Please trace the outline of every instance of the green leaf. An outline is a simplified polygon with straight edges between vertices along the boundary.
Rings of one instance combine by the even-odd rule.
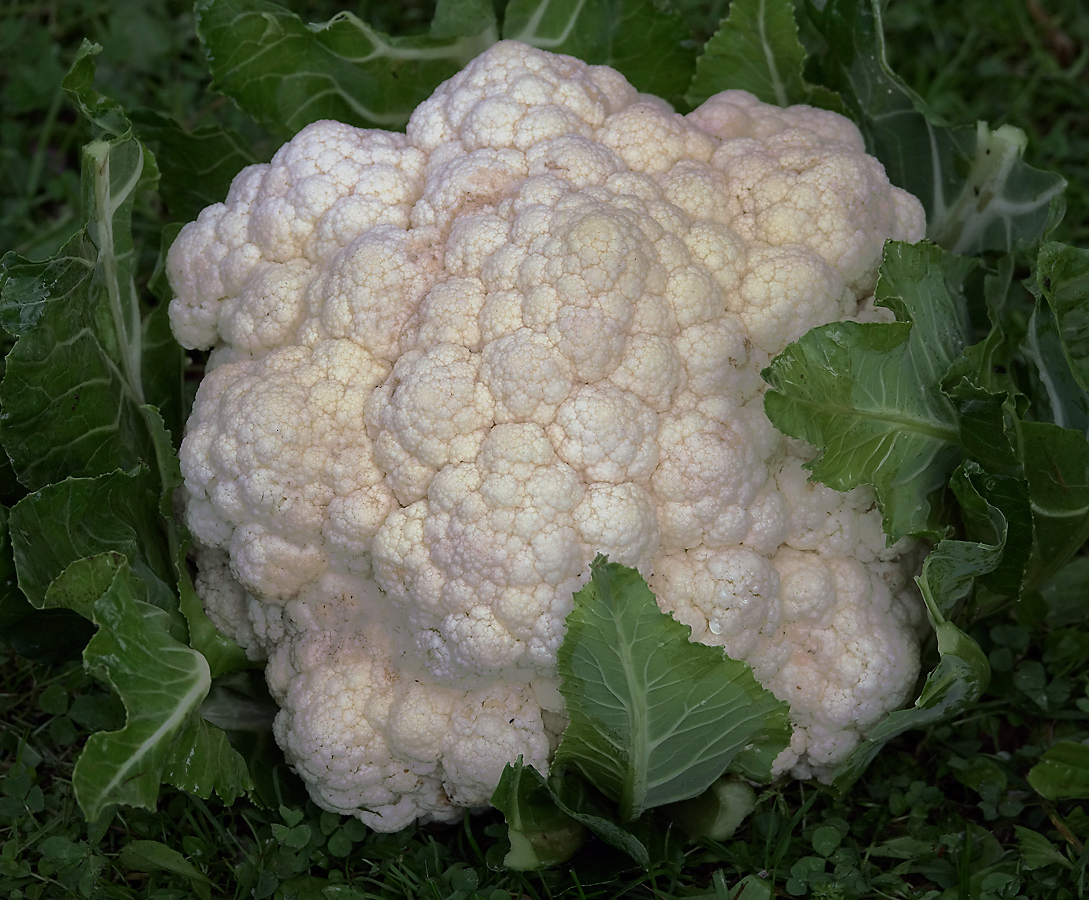
[[[415,108],[444,81],[499,39],[490,3],[479,0],[451,0],[438,6],[429,36],[392,37],[377,31],[349,12],[342,12],[323,25],[308,25],[284,7],[262,0],[202,0],[197,5],[198,33],[207,50],[215,89],[226,94],[264,127],[276,133],[293,133],[317,119],[329,118],[365,127],[402,128]],[[688,28],[681,16],[661,9],[650,0],[513,0],[504,11],[503,37],[619,69],[638,89],[674,100],[681,99],[694,71],[695,54]]]
[[[154,401],[154,405],[141,408],[145,425],[150,433],[158,471],[164,490],[181,484],[180,476],[173,478],[178,466],[174,455],[180,444],[190,409],[189,398],[185,386],[186,358],[173,334],[169,322],[168,299],[156,305],[144,318],[142,325],[142,369],[141,374],[146,396]]]
[[[1008,779],[1002,767],[988,756],[978,755],[966,759],[959,757],[952,757],[949,762],[955,778],[963,784],[982,796],[991,791],[1002,793],[1007,789]]]
[[[815,851],[822,856],[827,857],[831,856],[840,845],[845,833],[837,827],[832,825],[822,825],[814,829],[811,839],[811,843]]]
[[[681,101],[695,70],[695,53],[689,28],[680,15],[651,0],[511,0],[505,11],[502,32],[505,39],[517,40],[547,51],[572,55],[592,64],[607,65],[620,71],[637,90],[655,95],[675,103]]]
[[[1089,745],[1067,741],[1060,741],[1049,747],[1039,762],[1031,768],[1027,776],[1029,783],[1040,795],[1049,800],[1076,799],[1089,799]]]
[[[75,797],[88,820],[93,820],[116,803],[154,809],[164,768],[176,740],[207,693],[212,680],[204,657],[171,635],[171,620],[165,612],[139,599],[141,592],[134,572],[125,566],[95,605],[94,619],[99,628],[84,652],[84,665],[105,679],[118,694],[126,710],[126,724],[122,730],[91,734],[71,776]]]
[[[179,552],[177,565],[180,599],[179,608],[188,625],[189,644],[207,659],[213,678],[254,666],[235,641],[219,632],[205,612],[202,600],[196,592],[186,567],[186,550],[188,545],[184,544]]]
[[[882,162],[891,181],[919,198],[927,211],[928,237],[957,254],[974,254],[984,250],[1009,250],[1019,242],[1034,243],[1061,217],[1065,181],[1057,175],[1032,168],[1021,161],[1026,136],[1009,124],[991,131],[984,122],[974,127],[949,128],[942,125],[913,91],[888,66],[882,29],[882,0],[806,0],[806,19],[819,46],[812,61],[818,81],[841,95],[864,136],[870,152]]]
[[[1035,295],[1046,299],[1046,304],[1053,313],[1057,341],[1069,372],[1083,391],[1089,391],[1089,251],[1056,243],[1046,243],[1041,247],[1037,258]],[[1068,423],[1055,419],[1055,424],[1085,429],[1083,420]],[[1076,400],[1084,416],[1084,406],[1087,402],[1082,393]]]
[[[9,586],[0,596],[0,641],[11,646],[12,631],[18,624],[35,612],[35,608],[29,604],[24,595],[15,587]]]
[[[85,42],[63,85],[69,97],[103,135],[83,148],[83,227],[54,258],[37,263],[8,253],[0,262],[0,324],[17,339],[8,356],[0,392],[0,405],[4,410],[0,438],[22,484],[34,489],[70,476],[82,478],[155,461],[149,401],[166,403],[168,399],[144,391],[144,329],[134,275],[134,247],[130,227],[133,205],[139,192],[154,187],[159,179],[153,156],[135,139],[119,105],[93,91],[94,56],[100,48]],[[182,352],[174,341],[157,347],[156,367],[175,368],[177,383],[173,396],[180,399]]]
[[[1079,383],[1061,338],[1059,323],[1054,311],[1046,300],[1041,299],[1033,311],[1022,347],[1023,356],[1034,366],[1039,390],[1034,396],[1034,414],[1038,419],[1085,433],[1089,432],[1089,396]]]
[[[63,684],[53,683],[39,693],[38,704],[42,711],[53,716],[58,716],[67,714],[69,701],[68,692]]]
[[[1028,392],[1024,390],[1024,367],[1020,360],[1020,346],[1025,336],[1031,314],[1037,303],[1017,275],[1021,263],[1011,252],[1000,256],[992,268],[981,267],[967,280],[966,296],[973,329],[977,334],[990,326],[984,339],[967,347],[954,363],[945,379],[945,387],[954,397],[963,385],[996,397],[1008,396],[1019,416],[1023,416],[1029,403]]]
[[[591,581],[575,595],[575,605],[567,620],[567,632],[557,657],[570,722],[554,758],[553,769],[569,766],[618,803],[621,820],[634,821],[648,808],[693,797],[707,789],[751,743],[763,740],[786,747],[790,733],[786,706],[758,684],[747,664],[727,658],[722,650],[689,641],[690,629],[660,611],[651,592],[637,571],[598,557],[591,566]]]
[[[0,635],[5,635],[10,627],[33,611],[25,597],[18,588],[17,575],[11,541],[9,522],[10,511],[0,504]]]
[[[515,871],[531,871],[563,863],[579,849],[586,836],[586,828],[562,812],[553,800],[544,776],[531,766],[525,766],[521,755],[516,762],[505,767],[491,799],[492,805],[501,811],[506,819],[510,849],[503,860],[504,866]]]
[[[20,608],[15,597],[9,597],[0,602],[0,622],[3,626],[3,641],[21,656],[36,663],[45,665],[79,659],[82,652],[95,631],[92,623],[79,614],[67,609],[36,609],[28,604],[24,597]]]
[[[75,59],[62,82],[62,86],[70,102],[76,105],[80,112],[104,137],[126,139],[130,133],[130,124],[122,108],[117,102],[95,90],[94,85],[96,71],[95,58],[102,51],[102,47],[85,39],[80,46]]]
[[[1048,865],[1057,864],[1069,869],[1073,868],[1072,863],[1061,853],[1055,848],[1054,844],[1043,835],[1028,828],[1015,824],[1014,829],[1017,836],[1018,845],[1024,867],[1030,870],[1044,867]]]
[[[263,673],[250,670],[216,678],[200,710],[201,717],[225,732],[233,735],[240,732],[259,733],[271,733],[274,719],[279,708],[269,694],[263,678]]]
[[[204,126],[189,132],[171,117],[150,109],[138,109],[131,113],[133,128],[143,144],[153,149],[161,174],[159,192],[173,219],[182,222],[195,220],[203,208],[223,201],[235,176],[246,166],[261,162],[245,139],[236,132],[216,126]]]
[[[730,89],[746,90],[765,102],[783,107],[802,103],[836,109],[842,106],[832,92],[806,83],[802,76],[806,53],[799,39],[793,0],[734,0],[729,7],[729,17],[704,46],[703,54],[697,59],[696,72],[685,99],[693,108],[718,92]]]
[[[30,494],[11,509],[9,525],[20,588],[32,604],[39,609],[46,604],[49,586],[76,561],[113,551],[123,555],[139,579],[144,598],[171,614],[176,637],[185,640],[185,622],[177,612],[177,599],[174,593],[174,569],[164,523],[159,515],[160,493],[157,481],[146,468],[131,473],[117,472],[92,478],[69,478]]]
[[[79,232],[52,260],[33,262],[7,254],[0,263],[0,317],[5,327],[19,335],[0,385],[0,404],[6,413],[0,428],[0,437],[22,483],[33,489],[69,476],[82,477],[152,462],[153,454],[143,411],[143,389],[139,379],[139,328],[135,344],[123,345],[110,312],[109,285],[101,280],[105,260],[86,232]],[[115,173],[122,161],[112,158]]]
[[[273,720],[280,709],[269,693],[262,670],[248,669],[216,678],[199,710],[199,716],[227,734],[231,744],[243,758],[254,784],[250,797],[257,802],[274,809],[285,803],[305,804],[307,797],[306,790],[301,781],[288,767],[272,733]]]
[[[996,597],[1017,598],[1022,594],[1025,572],[1032,551],[1033,518],[1022,458],[1024,453],[1021,426],[1010,395],[996,395],[961,383],[950,392],[957,402],[962,446],[969,459],[952,475],[950,485],[959,503],[966,546],[997,546],[999,554],[998,564],[976,571],[980,576],[980,584]],[[947,617],[952,607],[939,604]]]
[[[224,93],[268,131],[292,134],[318,119],[332,119],[363,127],[402,128],[413,110],[439,86],[497,39],[492,27],[478,34],[437,40],[428,36],[391,37],[376,30],[348,11],[339,13],[323,25],[308,25],[288,9],[265,0],[200,0],[196,5],[197,32],[208,54],[214,89]]]
[[[173,297],[173,292],[167,275],[165,262],[171,246],[183,228],[185,223],[175,222],[164,227],[161,232],[160,249],[155,268],[148,281],[148,291],[159,300],[158,307],[167,307],[167,325],[169,325],[169,304]],[[196,386],[189,384],[183,395],[186,401],[184,407],[187,413],[191,405],[192,395],[196,393]],[[156,328],[156,333],[162,333]],[[183,382],[185,373],[183,368]]]
[[[954,166],[968,164],[967,174],[953,183],[957,193],[935,194],[933,217],[928,219],[928,234],[933,240],[956,253],[972,254],[990,250],[1010,250],[1019,243],[1034,244],[1061,218],[1066,181],[1056,174],[1035,169],[1021,160],[1028,141],[1025,133],[1013,125],[1002,125],[992,131],[986,122],[977,122],[974,130],[966,127],[936,132],[933,141],[947,143]],[[933,185],[941,184],[940,175],[934,174]]]
[[[1042,422],[1027,422],[1022,425],[1026,474],[1032,504],[1033,530],[1032,555],[1028,563],[1025,579],[1026,589],[1036,588],[1061,569],[1089,538],[1089,441],[1079,432]]]
[[[1007,539],[1007,522],[1000,509],[989,503],[978,491],[971,476],[981,477],[981,469],[974,462],[966,462],[960,466],[950,480],[957,497],[973,524],[975,533],[983,537],[982,541],[944,539],[928,554],[918,581],[924,597],[936,621],[951,617],[961,601],[968,595],[976,579],[995,570],[1002,559]]]
[[[196,894],[204,900],[210,896],[211,881],[179,852],[158,841],[148,840],[133,840],[123,846],[117,860],[127,871],[142,872],[164,871],[189,879]]]
[[[1039,592],[1047,610],[1046,617],[1050,628],[1057,629],[1072,626],[1084,622],[1089,616],[1089,557],[1077,556],[1039,587]]]
[[[988,473],[1003,476],[1023,476],[1023,437],[1013,398],[1005,393],[995,393],[963,381],[950,387],[947,380],[945,392],[956,404],[961,445],[965,454]]]
[[[42,841],[39,849],[44,858],[60,866],[70,866],[83,861],[88,856],[90,851],[88,845],[82,841],[75,842],[68,838],[60,835],[53,835]]]
[[[496,28],[495,8],[491,0],[438,0],[429,31],[430,38],[439,41],[474,36]]]
[[[96,555],[75,560],[49,584],[45,594],[44,607],[69,609],[91,620],[93,616],[94,604],[110,586],[121,568],[128,565],[128,561],[123,554],[112,549]]]
[[[236,799],[252,790],[254,785],[245,761],[231,745],[225,733],[198,715],[191,719],[174,740],[163,769],[162,781],[207,800],[213,792],[226,804],[230,805]]]
[[[872,484],[882,510],[885,530],[891,541],[908,534],[940,537],[943,530],[935,524],[931,495],[945,485],[959,458],[959,424],[955,407],[941,389],[943,379],[968,340],[962,284],[975,263],[951,255],[930,244],[887,243],[876,294],[878,304],[894,311],[897,323],[836,322],[813,329],[778,355],[762,374],[772,387],[765,395],[765,411],[778,430],[815,445],[819,456],[810,464],[815,479],[840,491],[864,484]]]
[[[1089,296],[1089,253],[1055,243],[1048,243],[1041,248],[1037,258],[1035,277],[1026,283],[1031,291],[1032,311],[1020,343],[1021,354],[1029,365],[1029,386],[1026,391],[1033,398],[1033,418],[1089,434],[1089,394],[1086,389],[1086,354],[1089,350],[1089,317],[1086,313],[1086,301]]]

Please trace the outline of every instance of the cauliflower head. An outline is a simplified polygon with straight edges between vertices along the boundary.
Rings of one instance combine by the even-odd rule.
[[[774,431],[763,411],[762,366],[807,329],[836,319],[877,317],[872,300],[883,241],[923,238],[921,204],[889,182],[850,121],[809,107],[774,108],[739,90],[716,95],[686,117],[634,90],[616,70],[502,41],[477,58],[417,108],[404,135],[321,121],[304,128],[267,163],[240,172],[226,197],[184,228],[170,250],[171,324],[182,345],[212,350],[182,446],[185,519],[196,541],[197,588],[214,623],[267,665],[267,681],[279,705],[275,736],[320,805],[390,831],[416,820],[450,820],[487,802],[505,764],[519,757],[544,770],[566,723],[555,662],[573,597],[597,552],[642,571],[665,608],[702,640],[751,663],[759,680],[791,705],[796,734],[776,769],[817,777],[843,759],[877,721],[904,702],[917,676],[920,609],[910,583],[915,559],[904,544],[887,548],[871,493],[837,493],[805,478],[809,448]]]

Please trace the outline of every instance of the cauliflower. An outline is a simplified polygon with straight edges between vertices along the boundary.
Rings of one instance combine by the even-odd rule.
[[[749,662],[760,680],[790,705],[796,733],[776,770],[817,777],[841,761],[877,721],[906,700],[918,674],[919,605],[909,578],[916,560],[905,544],[886,547],[873,497],[863,489],[841,494],[807,481],[802,465],[811,450],[773,430],[763,410],[761,370],[772,356],[812,327],[841,318],[877,318],[872,299],[883,241],[923,238],[923,208],[889,181],[851,122],[811,107],[773,108],[738,90],[716,95],[686,117],[633,89],[616,70],[502,41],[420,104],[403,135],[320,121],[305,128],[272,159],[238,174],[227,197],[184,228],[170,250],[171,324],[182,345],[212,350],[181,450],[186,522],[195,539],[199,589],[211,619],[266,665],[269,686],[280,706],[275,736],[318,804],[387,831],[486,805],[505,764],[517,758],[545,770],[566,722],[555,664],[567,614],[597,552],[641,570],[665,608],[702,640]]]

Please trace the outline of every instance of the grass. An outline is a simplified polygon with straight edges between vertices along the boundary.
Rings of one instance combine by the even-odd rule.
[[[504,871],[502,827],[496,815],[467,816],[458,826],[416,827],[385,836],[314,807],[288,773],[265,786],[262,802],[219,803],[166,790],[156,810],[121,810],[96,823],[83,820],[71,793],[71,772],[77,750],[90,732],[118,721],[118,707],[74,658],[34,664],[0,648],[0,897],[21,898],[241,898],[499,900],[514,898],[764,898],[771,897],[1072,898],[1089,894],[1089,805],[1079,802],[1048,803],[1033,791],[1024,776],[1054,739],[1089,739],[1089,613],[1077,604],[1061,619],[1029,604],[976,624],[973,634],[989,656],[995,676],[988,694],[971,715],[924,732],[909,733],[889,746],[848,797],[837,797],[812,784],[788,783],[763,792],[756,811],[732,842],[673,848],[652,873],[637,872],[598,845],[568,867],[535,876]],[[77,225],[79,199],[78,149],[86,137],[58,85],[79,43],[85,37],[102,44],[99,87],[131,109],[144,106],[174,114],[190,125],[225,119],[271,151],[271,142],[221,99],[209,94],[187,3],[103,2],[94,3],[10,3],[0,10],[0,47],[6,66],[0,85],[0,248],[39,259],[53,253]],[[950,120],[1017,124],[1030,134],[1029,161],[1064,173],[1071,182],[1068,215],[1055,237],[1089,246],[1089,17],[1075,0],[962,0],[895,0],[887,13],[891,64],[935,110]],[[426,5],[384,0],[358,10],[379,26],[423,27]],[[287,4],[322,19],[335,3]],[[696,30],[708,31],[707,4],[691,3]],[[140,219],[155,224],[162,215],[151,206]],[[153,229],[139,237],[157,247]]]

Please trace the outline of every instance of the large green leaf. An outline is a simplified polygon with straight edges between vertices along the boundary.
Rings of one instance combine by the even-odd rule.
[[[1038,587],[1058,571],[1089,539],[1089,441],[1079,432],[1042,422],[1027,422],[1022,425],[1025,447],[1025,462],[1033,519],[1033,551],[1025,578],[1026,588]]]
[[[172,118],[154,110],[140,109],[132,112],[131,117],[135,131],[143,144],[153,149],[161,174],[159,192],[172,218],[178,221],[193,221],[205,207],[224,200],[233,179],[244,167],[261,161],[240,134],[215,126],[205,126],[189,132]]]
[[[166,457],[170,458],[169,467],[174,470],[178,465],[173,453],[179,447],[190,410],[191,392],[186,390],[185,383],[186,358],[172,332],[169,324],[168,303],[167,297],[147,313],[142,322],[142,361],[141,376],[146,396],[154,399],[154,408],[141,408],[145,426],[151,434],[153,452],[163,487],[177,487],[181,482],[179,472],[175,478],[173,471],[167,471]]]
[[[817,448],[818,456],[810,465],[815,479],[840,491],[871,483],[881,505],[886,532],[893,540],[907,534],[941,536],[933,521],[931,494],[945,485],[958,460],[960,436],[956,409],[940,385],[968,339],[962,292],[963,281],[974,264],[929,244],[912,245],[890,242],[886,247],[877,289],[877,302],[896,313],[897,323],[836,322],[812,330],[777,356],[763,374],[772,387],[765,395],[765,408],[772,423],[786,434],[807,440]]]
[[[137,578],[127,566],[121,568],[107,591],[94,605],[94,620],[99,629],[84,651],[85,666],[109,682],[126,708],[126,724],[120,731],[94,733],[88,740],[71,776],[75,795],[87,819],[92,821],[115,803],[154,809],[164,768],[175,749],[175,737],[182,733],[207,693],[212,680],[204,657],[174,637],[171,619],[164,611],[140,600],[141,589]]]
[[[5,602],[10,595],[19,595],[17,580],[17,574],[11,542],[9,526],[9,519],[10,511],[0,504],[0,633],[4,632],[5,626],[15,619],[6,619],[4,615],[10,615],[12,607],[8,607]]]
[[[591,566],[591,581],[577,594],[557,660],[570,722],[555,756],[553,768],[571,767],[617,803],[623,821],[634,821],[648,808],[693,797],[707,789],[749,745],[763,741],[785,748],[790,736],[786,705],[758,685],[748,664],[729,659],[722,650],[689,641],[690,629],[662,612],[638,571],[597,558]]]
[[[107,550],[100,554],[76,559],[49,584],[44,596],[44,607],[71,610],[92,621],[94,605],[112,583],[120,569],[129,564],[125,555],[115,550]]]
[[[793,0],[735,0],[729,6],[729,17],[705,45],[686,97],[689,105],[696,106],[714,94],[729,89],[747,90],[764,102],[783,107],[801,103],[839,110],[842,105],[831,91],[807,83],[803,77],[805,50],[799,39]]]
[[[231,747],[243,759],[254,786],[250,794],[257,802],[274,809],[283,804],[300,805],[306,802],[307,792],[302,782],[288,766],[273,736],[273,723],[279,708],[269,693],[263,671],[248,669],[215,678],[199,710],[200,717],[227,734]]]
[[[1035,169],[1021,161],[1027,140],[1020,130],[1008,124],[992,131],[985,124],[956,128],[944,127],[926,107],[922,100],[888,67],[881,18],[882,0],[805,0],[806,22],[818,47],[812,62],[819,82],[838,92],[847,104],[866,139],[868,149],[883,163],[891,181],[919,198],[926,209],[929,237],[955,253],[973,254],[985,250],[1009,250],[1019,242],[1037,242],[1061,215],[1065,181],[1057,175]]]
[[[695,66],[695,54],[688,26],[680,15],[651,0],[511,0],[504,13],[503,38],[520,41],[548,51],[572,55],[592,64],[607,65],[618,70],[640,91],[656,95],[675,103],[680,101],[689,85]]]
[[[440,1],[429,35],[394,37],[381,33],[350,12],[342,12],[323,25],[309,25],[285,8],[267,0],[201,0],[197,5],[198,33],[208,53],[214,88],[228,95],[261,125],[275,133],[293,133],[314,120],[329,118],[364,127],[402,128],[415,108],[442,83],[501,37],[489,4],[467,0]],[[505,9],[502,36],[555,52],[575,55],[590,63],[610,65],[623,73],[640,90],[679,101],[688,85],[695,65],[695,52],[685,20],[648,0],[513,0]]]
[[[156,457],[152,403],[175,407],[171,423],[179,428],[183,354],[175,343],[155,339],[156,394],[144,390],[145,329],[134,274],[134,248],[129,224],[138,192],[154,186],[159,176],[153,158],[133,136],[120,107],[93,91],[95,46],[85,43],[64,84],[69,96],[102,136],[83,147],[83,227],[54,258],[36,263],[8,253],[0,262],[0,324],[17,339],[7,358],[3,381],[0,385],[0,438],[22,484],[35,489],[67,477],[92,476],[145,463],[154,468]]]
[[[207,52],[215,89],[224,93],[265,128],[276,133],[294,133],[313,121],[328,118],[364,127],[402,128],[417,105],[429,96],[438,84],[450,77],[498,38],[493,22],[478,34],[437,39],[427,36],[392,37],[376,30],[350,12],[341,12],[323,25],[309,25],[289,10],[266,0],[200,0],[196,6],[198,34]],[[450,24],[446,33],[458,30]]]
[[[1022,391],[1021,368],[1013,362],[1029,321],[1029,314],[1035,305],[1031,295],[1016,276],[1019,263],[1012,254],[1003,254],[992,269],[980,268],[969,280],[967,295],[969,315],[976,336],[988,329],[982,339],[967,347],[951,368],[945,380],[947,390],[955,390],[961,383],[994,395],[1007,395],[1015,404],[1021,416],[1028,399]]]
[[[486,32],[496,26],[496,9],[491,0],[440,0],[436,3],[434,15],[429,28],[430,37],[439,41],[464,37],[472,37]]]
[[[207,697],[200,708],[201,717],[229,734],[236,735],[246,733],[271,734],[274,720],[279,708],[269,693],[262,671],[248,670],[232,673],[215,679]]]
[[[0,505],[0,640],[21,656],[41,664],[77,659],[93,633],[93,626],[85,616],[64,607],[36,609],[18,587],[18,578],[9,530],[9,511]]]
[[[143,410],[142,386],[138,380],[139,364],[131,344],[123,350],[109,312],[109,287],[99,280],[99,250],[86,233],[80,232],[51,260],[35,263],[9,255],[0,262],[0,314],[6,327],[21,336],[8,357],[6,373],[0,388],[0,405],[4,410],[0,437],[22,483],[36,489],[65,477],[93,475],[153,461],[154,457]]]

